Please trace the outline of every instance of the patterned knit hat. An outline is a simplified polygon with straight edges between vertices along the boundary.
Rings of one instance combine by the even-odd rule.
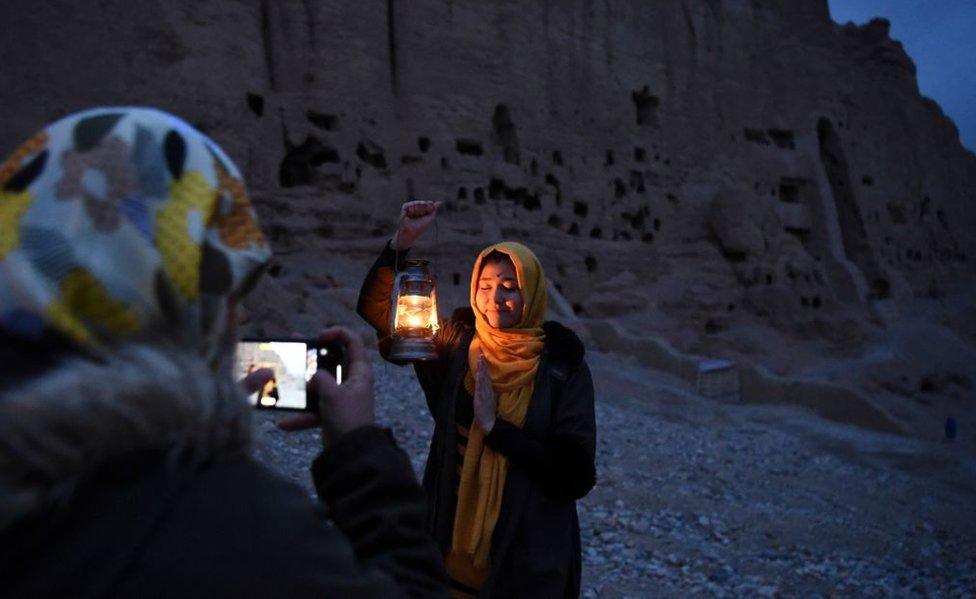
[[[135,107],[96,108],[65,117],[33,136],[0,165],[0,330],[30,339],[53,331],[88,349],[100,350],[126,338],[167,330],[192,335],[203,354],[210,355],[219,341],[228,299],[242,295],[252,285],[271,256],[238,170],[214,142],[179,118],[154,109]]]

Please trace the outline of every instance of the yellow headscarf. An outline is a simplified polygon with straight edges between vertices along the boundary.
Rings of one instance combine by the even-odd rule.
[[[523,427],[534,388],[534,382],[544,341],[543,325],[547,303],[546,280],[540,261],[528,247],[514,242],[503,242],[484,249],[475,261],[471,279],[470,302],[475,314],[477,334],[469,349],[469,368],[464,383],[469,392],[474,393],[474,377],[479,357],[484,355],[498,404],[497,416],[519,427]],[[466,562],[483,575],[487,569],[492,534],[499,516],[508,465],[508,459],[484,444],[484,433],[472,422],[462,466],[449,567]],[[514,328],[498,329],[492,327],[477,307],[476,298],[483,259],[494,250],[505,254],[512,260],[524,304],[521,318]]]

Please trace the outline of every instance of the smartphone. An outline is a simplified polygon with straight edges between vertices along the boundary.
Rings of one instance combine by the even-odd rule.
[[[328,371],[340,385],[347,365],[344,345],[340,340],[325,344],[312,340],[262,338],[258,339],[243,339],[238,343],[236,355],[239,378],[243,378],[252,371],[262,368],[271,368],[274,372],[274,378],[249,396],[250,403],[258,409],[319,411],[314,397],[307,397],[306,384],[318,370]]]

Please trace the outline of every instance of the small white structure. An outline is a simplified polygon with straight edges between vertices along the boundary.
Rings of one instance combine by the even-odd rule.
[[[734,361],[719,359],[705,359],[699,362],[696,383],[697,392],[704,397],[715,398],[727,401],[740,401],[740,390],[739,371]]]

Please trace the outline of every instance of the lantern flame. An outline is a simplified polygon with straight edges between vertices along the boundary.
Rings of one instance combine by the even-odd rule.
[[[401,295],[397,300],[396,328],[426,328],[437,329],[437,318],[432,297],[421,295]]]

